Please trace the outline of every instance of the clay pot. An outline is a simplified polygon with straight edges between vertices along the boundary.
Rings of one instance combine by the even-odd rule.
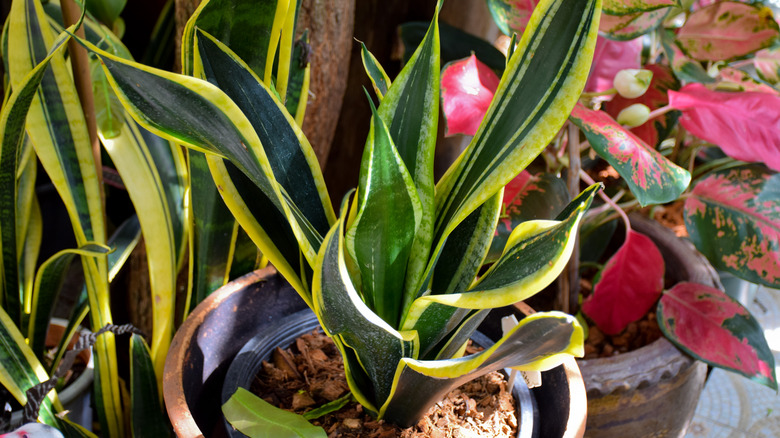
[[[663,337],[652,343],[636,350],[611,357],[578,361],[585,383],[588,401],[588,413],[586,437],[683,437],[692,418],[707,375],[707,365],[681,352]],[[635,230],[650,237],[658,247],[664,257],[667,275],[672,282],[689,281],[719,287],[717,274],[704,257],[696,251],[691,243],[674,235],[671,231],[655,222],[639,216],[631,216],[631,223]]]
[[[319,327],[319,322],[316,316],[312,311],[307,309],[279,321],[263,333],[258,335],[249,341],[240,351],[229,368],[222,391],[222,400],[223,404],[234,394],[239,387],[249,389],[256,376],[261,370],[263,361],[267,361],[277,347],[286,348],[294,342],[299,337]],[[531,438],[539,435],[534,433],[535,425],[539,420],[534,401],[529,389],[523,380],[518,377],[515,381],[512,392],[517,404],[517,418],[521,426],[517,433],[517,438]],[[476,331],[471,338],[476,344],[482,347],[490,347],[494,342],[484,335]],[[225,426],[231,438],[242,438],[246,436],[231,426],[225,420]]]
[[[222,420],[220,398],[223,380],[229,366],[236,354],[247,341],[265,330],[269,324],[285,316],[306,308],[306,304],[285,280],[270,267],[246,275],[218,289],[197,306],[178,330],[173,340],[166,359],[163,381],[163,391],[166,408],[174,430],[179,438],[202,437],[216,438],[225,436]]]

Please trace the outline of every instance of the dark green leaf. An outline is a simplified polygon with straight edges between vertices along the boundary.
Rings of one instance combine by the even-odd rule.
[[[137,438],[160,438],[172,435],[168,425],[168,421],[161,403],[153,364],[148,346],[141,336],[133,334],[130,341],[130,369],[131,423],[132,437]]]
[[[441,65],[470,56],[473,52],[479,60],[487,65],[496,72],[503,72],[506,62],[505,56],[489,42],[444,23],[440,23],[441,52],[440,57]],[[410,22],[399,25],[399,32],[403,48],[402,61],[407,63],[418,46],[423,40],[429,27],[429,23],[423,22]]]

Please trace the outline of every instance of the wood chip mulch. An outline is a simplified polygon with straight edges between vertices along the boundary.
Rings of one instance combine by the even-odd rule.
[[[413,427],[405,429],[375,419],[366,413],[358,403],[352,402],[336,412],[311,420],[312,424],[323,427],[329,438],[341,437],[382,438],[399,437],[403,438],[488,437],[514,437],[518,428],[513,397],[506,389],[506,381],[503,374],[497,372],[486,375],[452,391],[445,399],[431,407],[427,414]],[[342,359],[332,340],[319,331],[300,336],[290,348],[285,350],[277,349],[270,362],[265,362],[252,387],[252,392],[269,402],[284,409],[302,414],[347,394],[348,388],[344,375]]]

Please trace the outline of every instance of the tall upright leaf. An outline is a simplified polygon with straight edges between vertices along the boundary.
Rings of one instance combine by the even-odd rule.
[[[27,119],[27,131],[41,163],[54,184],[68,211],[78,244],[82,245],[89,241],[104,243],[106,239],[101,196],[94,159],[84,117],[71,76],[63,56],[54,56],[50,62],[50,69],[45,72],[38,94],[33,100]],[[13,2],[9,22],[9,65],[12,87],[19,87],[25,74],[46,57],[47,49],[54,46],[54,39],[42,6],[38,0],[27,0]],[[119,433],[122,427],[114,338],[110,334],[99,338],[95,347],[97,371],[107,383],[99,388],[102,392],[98,411],[109,433]],[[93,326],[101,327],[111,322],[108,292],[107,266],[105,259],[82,258],[90,305]]]
[[[379,115],[387,126],[393,142],[415,185],[421,206],[421,217],[409,258],[404,291],[404,303],[410,303],[427,263],[432,241],[434,221],[434,192],[433,161],[436,141],[439,111],[440,67],[440,46],[438,20],[439,4],[423,41],[394,81],[385,95],[379,108]]]
[[[446,237],[452,229],[487,199],[505,185],[529,164],[551,140],[569,114],[584,86],[589,71],[598,29],[600,0],[578,1],[548,0],[540,2],[532,16],[527,29],[508,65],[490,108],[473,140],[437,185],[436,200],[437,222],[435,226],[436,241]],[[548,28],[560,29],[555,32],[542,32]],[[546,56],[533,56],[543,52]]]

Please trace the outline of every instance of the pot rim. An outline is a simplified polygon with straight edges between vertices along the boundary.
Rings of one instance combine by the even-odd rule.
[[[260,370],[263,361],[268,359],[273,349],[277,346],[289,346],[301,335],[320,327],[319,320],[311,309],[304,309],[279,320],[265,331],[253,337],[241,348],[228,369],[221,395],[223,405],[240,386],[248,390],[254,377]],[[516,378],[511,392],[515,398],[515,409],[518,415],[518,422],[521,426],[517,431],[516,438],[537,438],[539,430],[537,426],[539,419],[539,413],[533,396],[523,378]],[[480,332],[475,332],[472,336],[472,340],[484,347],[489,347],[494,342]],[[245,435],[233,428],[223,416],[223,423],[229,436],[233,438],[241,438]],[[502,370],[507,377],[512,369],[506,368]]]
[[[217,308],[235,292],[260,281],[276,273],[276,270],[271,266],[251,272],[217,289],[205,299],[190,313],[176,332],[172,340],[165,362],[163,374],[163,396],[167,412],[177,437],[204,437],[189,408],[180,374],[187,361],[186,349],[189,342],[195,335],[197,330],[213,309]]]

